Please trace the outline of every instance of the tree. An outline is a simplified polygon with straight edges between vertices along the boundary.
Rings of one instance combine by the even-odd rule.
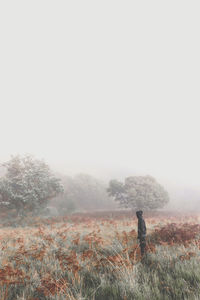
[[[106,190],[107,188],[107,184],[100,180],[94,177],[87,174],[78,174],[73,177],[65,176],[61,176],[65,191],[62,195],[60,195],[51,201],[51,205],[55,206],[59,209],[60,213],[71,212],[77,210],[87,210],[108,209],[112,209],[115,204],[116,204],[111,197],[109,197]]]
[[[126,208],[130,207],[134,209],[154,209],[161,208],[169,202],[169,196],[166,190],[151,176],[134,176],[130,177],[127,177],[124,184],[116,180],[111,180],[109,183],[108,194],[121,204],[121,206]]]
[[[107,196],[106,189],[106,185],[102,182],[94,177],[87,174],[79,174],[74,177],[74,197],[78,206],[83,209],[89,210],[90,209],[96,209],[103,208],[107,205],[109,205],[108,194]]]
[[[60,179],[56,178],[51,172],[49,167],[44,161],[36,159],[30,155],[25,155],[24,157],[16,156],[12,156],[10,160],[2,165],[6,169],[6,173],[4,177],[0,178],[0,204],[7,203],[7,207],[11,209],[16,209],[17,213],[24,214],[26,211],[37,212],[45,208],[49,201],[63,191],[63,188],[60,182]]]

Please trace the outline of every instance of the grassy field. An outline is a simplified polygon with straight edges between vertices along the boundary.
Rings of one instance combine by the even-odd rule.
[[[200,231],[199,218],[197,214],[189,215],[158,213],[144,213],[147,229],[147,252],[145,257],[141,260],[139,246],[137,240],[137,218],[129,212],[85,214],[78,214],[64,217],[42,218],[7,219],[1,218],[0,229],[0,300],[44,300],[48,299],[65,300],[93,300],[166,299],[200,299]]]

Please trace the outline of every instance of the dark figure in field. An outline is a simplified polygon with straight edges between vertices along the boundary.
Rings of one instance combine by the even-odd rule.
[[[137,211],[136,213],[138,220],[138,235],[137,239],[138,238],[140,242],[141,255],[143,256],[145,252],[146,244],[146,225],[144,220],[142,216],[143,212],[144,211]]]

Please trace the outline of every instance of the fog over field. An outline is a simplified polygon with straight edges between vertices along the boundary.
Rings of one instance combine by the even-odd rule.
[[[198,207],[200,198],[200,149],[199,130],[200,126],[199,109],[200,90],[199,85],[200,80],[199,3],[183,1],[152,1],[138,2],[102,1],[98,2],[90,1],[59,1],[33,1],[0,2],[0,80],[1,84],[0,93],[1,110],[0,125],[0,161],[5,162],[12,155],[29,153],[40,159],[44,159],[55,171],[69,176],[81,173],[86,173],[105,181],[115,178],[121,180],[128,176],[152,174],[169,192],[171,197],[170,208],[178,208]]]
[[[142,300],[196,300],[200,298],[200,106],[200,1],[171,0],[165,1],[74,0],[70,1],[34,0],[2,0],[0,4],[0,298],[6,300]]]

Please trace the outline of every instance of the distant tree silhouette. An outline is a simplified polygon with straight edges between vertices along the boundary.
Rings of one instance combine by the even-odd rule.
[[[139,210],[142,209],[155,209],[164,207],[169,201],[169,196],[167,191],[151,176],[133,176],[125,178],[125,183],[115,180],[111,180],[109,183],[109,187],[107,190],[109,195],[113,197],[115,200],[119,202],[122,207],[128,207]]]

